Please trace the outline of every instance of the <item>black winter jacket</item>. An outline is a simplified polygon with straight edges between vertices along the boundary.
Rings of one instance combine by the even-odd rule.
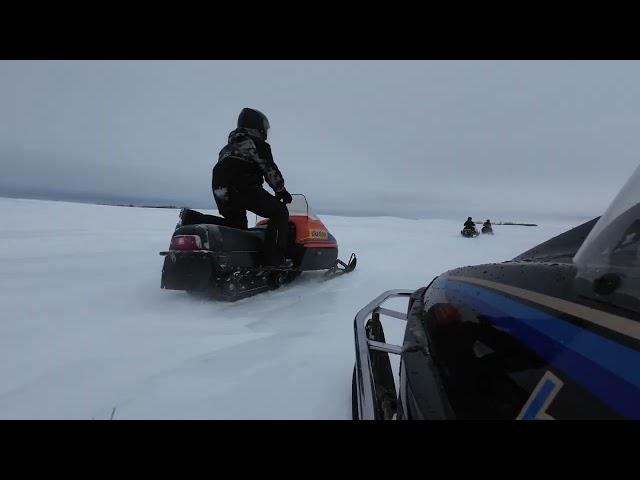
[[[212,171],[212,187],[214,195],[226,199],[229,191],[241,191],[246,188],[261,187],[265,179],[274,192],[281,192],[284,188],[284,179],[273,159],[270,145],[262,139],[260,133],[256,130],[244,128],[238,128],[230,133],[228,143],[219,153],[219,158]]]

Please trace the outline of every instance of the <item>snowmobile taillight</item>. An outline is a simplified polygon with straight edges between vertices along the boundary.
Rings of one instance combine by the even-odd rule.
[[[196,235],[177,235],[172,237],[170,245],[170,250],[202,250],[202,245],[200,237]]]

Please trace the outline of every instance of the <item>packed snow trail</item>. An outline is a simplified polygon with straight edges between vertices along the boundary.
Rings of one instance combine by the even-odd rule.
[[[539,227],[494,226],[495,236],[466,239],[459,234],[463,220],[412,220],[388,217],[364,218],[320,216],[337,239],[342,260],[353,251],[359,256],[355,272],[321,283],[322,272],[308,272],[286,287],[230,304],[193,299],[183,292],[160,290],[162,259],[158,252],[166,249],[178,216],[176,210],[118,207],[0,198],[0,410],[1,419],[108,419],[116,408],[114,419],[350,419],[351,374],[353,366],[353,320],[357,311],[384,290],[395,288],[419,288],[439,273],[458,266],[506,260],[580,222],[544,224]]]

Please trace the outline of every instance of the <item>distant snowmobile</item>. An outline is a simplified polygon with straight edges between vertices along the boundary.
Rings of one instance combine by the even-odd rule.
[[[303,195],[295,194],[289,208],[289,243],[285,257],[293,259],[293,267],[287,268],[262,267],[261,262],[263,245],[268,219],[257,222],[255,227],[244,230],[227,227],[223,218],[186,209],[181,212],[181,220],[172,236],[169,250],[159,253],[165,257],[160,288],[187,291],[191,293],[220,300],[233,301],[277,288],[294,280],[302,271],[326,270],[325,278],[353,271],[358,260],[353,252],[347,264],[339,260],[337,242],[318,217],[310,212],[306,199]]]
[[[489,234],[493,235],[494,232],[493,231],[492,226],[489,219],[486,219],[488,220],[484,223],[482,228],[481,231],[484,234]]]
[[[463,226],[463,230],[461,231],[461,235],[468,238],[472,238],[478,236],[479,234],[475,227],[475,223],[473,221],[471,217],[468,217]]]

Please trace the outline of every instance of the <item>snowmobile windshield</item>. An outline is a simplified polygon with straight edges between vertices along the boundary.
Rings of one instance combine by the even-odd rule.
[[[288,205],[289,215],[292,216],[307,216],[312,219],[317,220],[317,216],[313,213],[308,204],[307,200],[305,196],[301,194],[292,194],[292,202]]]
[[[317,216],[314,213],[309,207],[306,198],[303,194],[291,194],[292,198],[292,202],[289,204],[287,206],[289,212],[289,216],[303,216],[308,217],[313,220],[319,220]],[[256,224],[265,219],[266,218],[256,215]]]
[[[574,257],[573,261],[577,268],[576,287],[580,294],[640,312],[640,167],[638,167],[591,231]]]

